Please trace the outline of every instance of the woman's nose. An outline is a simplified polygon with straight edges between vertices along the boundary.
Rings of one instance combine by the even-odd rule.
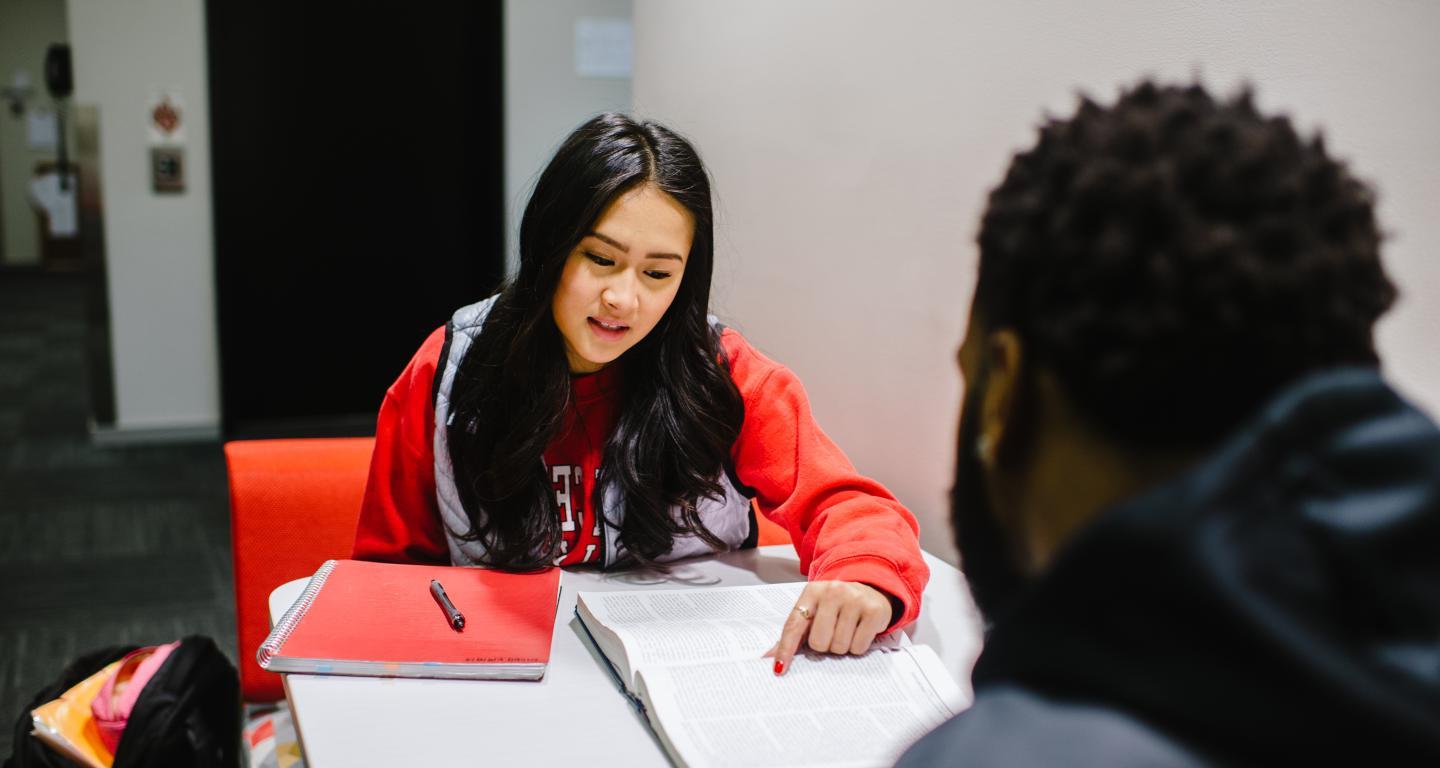
[[[628,311],[633,303],[635,294],[632,279],[626,276],[618,276],[607,284],[602,291],[601,298],[603,303],[612,310],[621,313]]]

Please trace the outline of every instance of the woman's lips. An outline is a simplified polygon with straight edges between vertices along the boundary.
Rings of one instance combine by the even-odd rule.
[[[630,327],[622,323],[601,321],[593,317],[587,317],[588,324],[592,331],[601,339],[607,341],[617,341],[622,338]]]

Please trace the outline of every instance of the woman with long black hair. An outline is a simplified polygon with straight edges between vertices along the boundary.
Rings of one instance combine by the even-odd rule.
[[[385,397],[354,550],[357,559],[478,565],[510,569],[593,564],[606,568],[652,564],[755,544],[754,508],[788,529],[809,580],[773,653],[780,674],[803,639],[820,652],[863,653],[877,634],[915,619],[928,572],[919,551],[916,519],[878,483],[860,475],[814,422],[799,379],[707,315],[714,246],[709,178],[691,144],[661,125],[606,113],[586,122],[565,141],[538,180],[520,226],[520,272],[498,295],[461,309],[426,341]]]

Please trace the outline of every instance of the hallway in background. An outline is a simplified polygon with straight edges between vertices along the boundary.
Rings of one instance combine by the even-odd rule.
[[[210,635],[234,661],[236,648],[225,466],[219,444],[92,446],[86,421],[89,406],[84,351],[84,284],[81,275],[0,270],[0,757],[10,755],[14,722],[33,694],[57,676],[69,660],[92,648],[123,643],[156,644],[196,633]]]

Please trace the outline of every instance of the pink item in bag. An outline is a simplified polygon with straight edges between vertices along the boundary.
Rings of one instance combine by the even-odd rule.
[[[160,668],[173,650],[179,646],[177,641],[163,645],[137,649],[124,657],[120,665],[105,683],[91,704],[91,709],[101,738],[113,755],[135,703],[146,684]]]

